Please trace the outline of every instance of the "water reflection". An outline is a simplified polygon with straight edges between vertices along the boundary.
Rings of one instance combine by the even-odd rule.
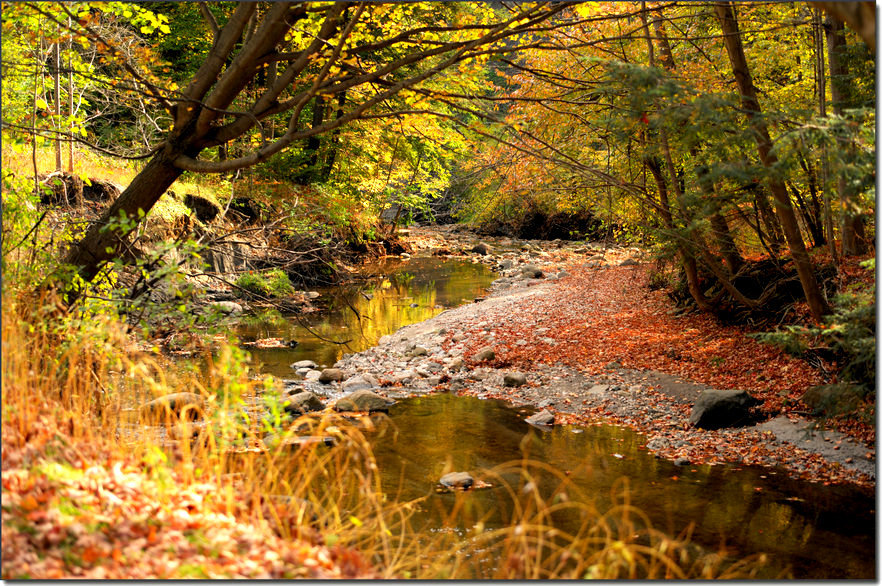
[[[453,509],[455,498],[467,498],[475,518],[484,515],[487,528],[504,525],[512,507],[508,491],[499,488],[462,495],[434,493],[435,484],[442,474],[453,470],[474,472],[526,459],[542,462],[559,471],[565,471],[573,484],[569,497],[586,499],[603,512],[622,500],[622,479],[626,479],[631,504],[647,513],[654,527],[675,536],[692,527],[693,540],[712,551],[722,546],[738,558],[763,551],[771,555],[769,577],[790,566],[795,577],[866,578],[875,576],[874,503],[871,495],[850,487],[828,487],[790,480],[770,469],[721,466],[694,466],[678,467],[641,449],[642,437],[627,429],[609,426],[588,427],[576,434],[570,426],[541,431],[522,422],[524,415],[500,402],[444,394],[404,400],[391,408],[390,417],[397,433],[387,433],[374,441],[374,451],[383,476],[384,490],[405,500],[431,495],[414,521],[426,532],[443,525],[445,511]],[[559,476],[535,469],[540,494],[550,495],[560,482]],[[560,529],[574,531],[580,519],[555,519]],[[520,480],[516,471],[502,472],[502,479],[516,488]],[[450,528],[461,533],[469,528],[468,521]]]
[[[470,302],[497,277],[483,265],[463,261],[432,258],[415,258],[405,262],[393,259],[366,267],[365,272],[376,276],[358,285],[319,290],[329,311],[317,316],[307,316],[299,320],[294,316],[264,314],[245,318],[234,328],[242,341],[251,341],[261,338],[274,337],[298,341],[294,349],[248,349],[256,361],[262,364],[260,372],[288,379],[293,375],[289,364],[306,358],[328,366],[340,359],[345,352],[357,352],[375,345],[381,336],[395,332],[405,325],[429,319],[447,308]],[[316,338],[311,331],[325,339]]]

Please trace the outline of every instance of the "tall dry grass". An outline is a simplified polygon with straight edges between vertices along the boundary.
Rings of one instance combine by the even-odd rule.
[[[517,461],[484,474],[514,506],[506,527],[489,529],[485,522],[491,512],[477,510],[468,493],[458,494],[439,531],[416,533],[412,517],[423,501],[400,501],[383,489],[368,439],[352,422],[331,413],[302,417],[287,425],[272,427],[279,408],[265,399],[274,393],[271,383],[252,376],[238,348],[223,342],[206,354],[204,367],[184,366],[138,346],[127,327],[108,310],[67,314],[50,291],[39,293],[4,282],[2,326],[2,385],[4,468],[15,463],[8,460],[13,453],[24,460],[55,459],[70,463],[92,461],[137,463],[147,475],[170,469],[178,480],[168,491],[186,490],[188,484],[212,483],[214,497],[228,513],[280,536],[357,550],[382,576],[429,579],[533,579],[752,578],[764,563],[760,556],[734,562],[716,554],[704,552],[689,543],[688,535],[673,538],[653,529],[648,519],[627,501],[627,486],[620,487],[617,507],[598,512],[565,475],[538,462]],[[190,408],[145,410],[141,407],[154,398],[191,392]],[[550,494],[540,494],[538,475],[555,478],[557,486]],[[577,520],[576,530],[562,531],[556,519]],[[267,445],[266,432],[271,431],[275,440]],[[321,439],[313,442],[296,439],[304,436]]]

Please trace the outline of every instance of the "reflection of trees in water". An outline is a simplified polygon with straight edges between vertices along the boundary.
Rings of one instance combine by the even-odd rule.
[[[442,310],[436,306],[451,307],[470,300],[496,276],[484,266],[458,261],[441,261],[437,259],[418,259],[406,265],[398,262],[390,272],[385,264],[380,266],[386,274],[379,271],[375,277],[358,285],[342,287],[324,292],[328,311],[320,315],[284,316],[272,310],[241,318],[236,332],[246,340],[271,337],[297,340],[300,344],[291,361],[307,358],[329,364],[341,358],[344,352],[357,352],[375,345],[381,336],[393,333],[403,326],[429,319]],[[321,337],[338,342],[349,341],[345,346],[317,339],[309,330]]]

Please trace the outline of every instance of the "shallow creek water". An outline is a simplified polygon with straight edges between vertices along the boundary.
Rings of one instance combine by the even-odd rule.
[[[471,302],[485,290],[497,276],[483,265],[464,261],[417,257],[404,262],[395,258],[366,266],[362,273],[376,276],[358,285],[317,290],[322,296],[319,302],[327,305],[328,311],[320,315],[295,317],[269,318],[258,315],[243,319],[236,328],[237,335],[244,341],[275,337],[299,342],[294,349],[248,349],[255,361],[261,364],[261,372],[283,378],[292,378],[294,374],[290,366],[293,362],[307,359],[329,366],[339,360],[345,352],[356,352],[375,346],[382,335],[391,334],[406,325],[426,320],[448,308]],[[311,331],[326,339],[318,339]]]
[[[500,472],[501,464],[527,460],[542,463],[564,474],[571,483],[567,495],[591,503],[602,512],[623,501],[625,486],[630,503],[647,515],[653,527],[675,537],[692,527],[692,541],[713,552],[723,547],[736,559],[763,551],[770,556],[766,577],[774,577],[786,567],[798,578],[875,578],[875,502],[873,495],[854,487],[831,487],[788,479],[783,472],[765,468],[722,466],[676,466],[644,450],[645,439],[627,429],[611,426],[535,428],[522,421],[532,410],[516,409],[498,401],[441,394],[401,400],[393,406],[377,432],[369,433],[386,493],[404,501],[425,497],[411,522],[423,535],[452,530],[464,536],[478,517],[483,515],[486,529],[505,526],[514,505],[505,484],[521,489],[517,472]],[[428,319],[448,307],[474,301],[496,276],[480,264],[417,257],[406,263],[389,263],[372,267],[378,276],[359,287],[320,291],[330,302],[330,312],[298,322],[294,319],[247,319],[236,328],[242,340],[270,337],[299,340],[295,349],[250,350],[264,373],[292,379],[291,363],[305,358],[330,366],[346,352],[363,350],[404,325]],[[448,471],[467,471],[494,486],[465,493],[437,493],[437,480]],[[547,499],[559,484],[561,476],[536,469],[536,490]],[[458,498],[472,520],[460,519],[445,527],[446,512],[453,508]],[[560,530],[575,530],[580,520],[559,514],[553,521]],[[310,335],[304,324],[326,338],[351,341],[345,346],[324,342]]]

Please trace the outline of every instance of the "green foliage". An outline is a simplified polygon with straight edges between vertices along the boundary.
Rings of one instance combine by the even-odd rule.
[[[250,294],[265,297],[284,297],[289,296],[294,293],[294,288],[287,274],[278,268],[263,272],[250,272],[240,275],[235,282],[235,285],[246,294]]]
[[[862,394],[874,393],[876,384],[876,313],[875,284],[858,284],[851,286],[849,290],[833,297],[833,313],[825,318],[823,324],[809,327],[790,326],[778,331],[753,335],[762,341],[773,344],[797,356],[805,355],[810,349],[821,347],[829,349],[843,362],[840,372],[841,380],[858,388]],[[875,271],[875,261],[871,260],[861,264],[868,270]]]

